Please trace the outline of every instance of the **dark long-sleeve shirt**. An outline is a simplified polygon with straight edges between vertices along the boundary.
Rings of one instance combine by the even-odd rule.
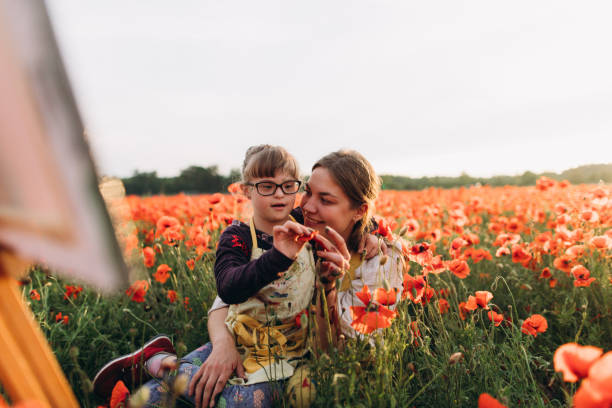
[[[257,246],[265,251],[258,259],[251,260],[252,246],[252,240],[249,225],[235,220],[231,225],[224,230],[220,237],[216,253],[216,259],[214,269],[218,295],[227,304],[237,304],[245,301],[271,282],[278,278],[278,273],[286,271],[294,261],[273,247],[272,235],[256,230]],[[299,223],[303,223],[303,217],[300,208],[295,208],[291,214]]]

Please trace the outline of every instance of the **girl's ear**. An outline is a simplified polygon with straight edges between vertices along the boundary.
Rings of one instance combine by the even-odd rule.
[[[367,214],[369,207],[370,206],[366,203],[362,203],[358,208],[356,213],[353,218],[355,222],[356,222],[361,219]]]

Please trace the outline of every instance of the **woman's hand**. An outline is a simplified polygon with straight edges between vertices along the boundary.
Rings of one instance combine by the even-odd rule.
[[[363,253],[365,250],[365,259],[369,260],[379,254],[379,250],[382,251],[383,256],[388,254],[388,248],[384,240],[380,239],[375,235],[370,233],[365,233],[360,243],[358,251],[359,253]]]
[[[242,364],[242,359],[235,346],[233,337],[228,330],[224,322],[228,311],[228,307],[215,310],[209,314],[208,329],[213,347],[211,353],[206,360],[200,367],[190,382],[188,392],[194,397],[196,408],[203,408],[208,406],[213,407],[215,403],[215,398],[223,389],[228,380],[234,372],[242,378],[246,378],[244,368]]]
[[[224,388],[228,380],[234,372],[241,377],[245,376],[241,358],[233,344],[222,343],[214,346],[211,353],[207,359],[200,367],[192,379],[189,385],[189,394],[194,396],[195,404],[197,408],[210,406],[214,406],[216,397]]]
[[[273,246],[279,251],[289,258],[296,259],[297,255],[305,244],[305,241],[299,240],[299,236],[309,235],[312,231],[312,229],[292,221],[287,221],[282,225],[273,227]]]
[[[319,272],[320,281],[324,284],[326,291],[330,290],[337,279],[341,279],[350,266],[349,260],[351,256],[341,235],[328,226],[325,233],[329,240],[318,234],[314,239],[323,249],[317,251],[317,255],[323,260]]]

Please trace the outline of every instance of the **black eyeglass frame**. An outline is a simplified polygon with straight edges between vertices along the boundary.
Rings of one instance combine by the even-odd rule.
[[[284,194],[289,195],[297,194],[299,192],[302,185],[302,181],[298,180],[289,180],[279,184],[269,181],[263,181],[255,183],[245,183],[246,185],[255,187],[258,193],[262,196],[271,196],[275,194],[278,188],[281,188],[281,190]],[[276,185],[273,192],[269,194],[263,194],[258,187],[262,184]],[[283,186],[285,184],[290,182],[297,183],[297,188],[295,192],[287,192]]]

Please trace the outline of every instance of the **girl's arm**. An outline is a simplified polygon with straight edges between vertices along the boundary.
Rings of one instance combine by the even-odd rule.
[[[230,226],[222,233],[218,245],[214,270],[218,294],[223,301],[228,304],[242,303],[278,277],[278,273],[287,270],[293,261],[275,248],[269,250],[256,260],[250,260],[252,244],[249,229],[245,231],[238,226]]]

